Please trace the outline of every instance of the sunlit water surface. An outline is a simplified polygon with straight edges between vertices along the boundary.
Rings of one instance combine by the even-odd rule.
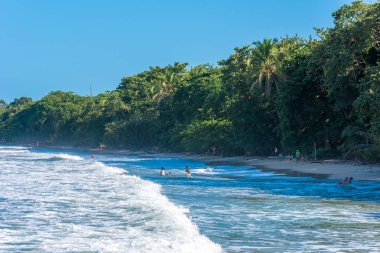
[[[251,167],[223,166],[207,166],[201,162],[177,158],[159,158],[103,154],[92,159],[90,153],[44,149],[30,149],[19,147],[0,147],[0,251],[13,252],[135,252],[292,252],[380,252],[380,186],[378,182],[356,182],[348,186],[337,185],[336,181],[306,177],[289,177],[261,171]],[[184,165],[190,166],[193,178],[185,178]],[[159,176],[162,165],[172,176]]]

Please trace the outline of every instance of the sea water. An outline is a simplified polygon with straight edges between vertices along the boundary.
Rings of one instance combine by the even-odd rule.
[[[380,186],[378,182],[354,181],[353,185],[337,185],[336,180],[320,179],[308,177],[290,177],[262,171],[252,167],[232,166],[208,166],[202,162],[175,157],[134,156],[98,154],[93,159],[90,153],[69,151],[2,146],[0,150],[0,252],[169,252],[344,252],[380,252]],[[187,164],[193,177],[187,179],[184,169]],[[160,167],[165,167],[166,176],[160,176]],[[172,176],[167,176],[170,170]]]

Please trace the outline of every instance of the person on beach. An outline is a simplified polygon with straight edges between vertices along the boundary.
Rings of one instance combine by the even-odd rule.
[[[98,149],[99,151],[103,151],[104,150],[106,146],[104,144],[100,143],[99,144]]]
[[[300,160],[301,156],[301,152],[298,150],[297,150],[295,155],[296,159],[296,163],[298,163]]]
[[[164,167],[161,167],[160,175],[163,176],[165,176],[165,172]]]
[[[289,153],[288,158],[288,162],[290,165],[291,161],[292,163],[293,157],[292,153]]]
[[[191,177],[191,174],[189,169],[187,165],[186,165],[185,169],[186,177],[189,177],[187,178]]]

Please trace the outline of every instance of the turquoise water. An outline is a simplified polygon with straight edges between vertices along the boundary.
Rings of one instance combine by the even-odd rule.
[[[78,251],[95,252],[293,252],[380,252],[380,183],[355,181],[349,186],[336,185],[336,180],[318,179],[307,177],[289,177],[261,171],[251,167],[221,166],[207,166],[201,162],[177,158],[157,158],[136,156],[98,155],[93,160],[88,153],[42,149],[35,150],[17,147],[0,147],[0,251],[19,252],[25,251],[46,252]],[[193,178],[185,178],[184,165],[190,166]],[[172,176],[159,176],[162,165]]]

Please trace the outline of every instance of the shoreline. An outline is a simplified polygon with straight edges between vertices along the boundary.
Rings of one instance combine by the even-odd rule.
[[[288,159],[276,157],[239,156],[226,157],[195,154],[187,152],[185,153],[160,152],[154,151],[144,151],[108,149],[101,151],[97,149],[85,147],[59,146],[49,146],[29,147],[25,145],[8,143],[4,145],[19,145],[35,149],[48,148],[62,150],[74,150],[96,154],[125,155],[132,155],[150,157],[176,157],[190,159],[205,162],[206,166],[230,165],[237,166],[251,166],[263,171],[272,172],[278,174],[284,174],[288,176],[298,177],[303,176],[321,179],[332,179],[341,180],[346,177],[352,177],[356,180],[365,181],[380,181],[380,164],[362,164],[350,161],[332,160],[306,161],[297,163],[293,160],[290,164]]]
[[[308,161],[295,163],[294,159],[290,164],[288,159],[276,157],[239,156],[225,157],[194,154],[188,152],[184,153],[160,152],[137,151],[121,150],[106,150],[105,153],[121,155],[135,155],[147,157],[176,157],[200,161],[204,162],[206,166],[230,165],[235,166],[251,166],[263,171],[272,172],[278,174],[282,174],[294,177],[311,177],[319,179],[333,179],[339,181],[346,177],[352,177],[356,180],[365,181],[380,181],[380,164],[362,164],[352,161],[330,160]]]
[[[346,161],[335,160],[309,161],[295,163],[294,159],[290,164],[288,159],[273,157],[251,157],[247,156],[227,157],[224,158],[220,157],[207,157],[189,155],[185,157],[205,161],[207,166],[218,165],[253,166],[260,170],[264,171],[273,172],[277,174],[283,174],[290,176],[298,177],[303,176],[312,177],[320,179],[332,179],[341,180],[346,177],[352,177],[356,180],[365,181],[380,181],[380,165],[376,164],[367,165]]]

